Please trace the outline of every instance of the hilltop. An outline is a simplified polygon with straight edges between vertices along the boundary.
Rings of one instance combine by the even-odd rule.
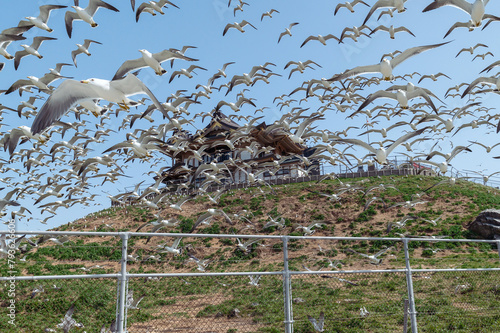
[[[446,236],[450,238],[477,238],[464,227],[482,210],[500,206],[500,192],[496,189],[458,179],[453,186],[449,178],[425,176],[399,176],[332,180],[237,190],[224,193],[216,206],[203,195],[184,204],[181,212],[165,207],[161,212],[162,219],[180,219],[178,225],[160,232],[183,233],[189,232],[197,218],[209,208],[223,209],[232,220],[232,224],[218,215],[207,225],[201,225],[193,232],[211,234],[304,235],[295,224],[308,225],[313,221],[323,222],[323,226],[315,228],[312,236],[333,236],[400,237],[401,233],[417,236]],[[247,276],[219,277],[212,276],[154,279],[130,279],[128,288],[145,297],[138,310],[128,310],[128,329],[134,332],[160,326],[195,331],[202,328],[217,332],[229,332],[228,328],[238,327],[238,332],[280,332],[283,321],[282,281],[279,275],[261,277],[258,287],[249,285]],[[324,308],[328,327],[340,332],[347,332],[354,327],[373,332],[401,331],[402,323],[397,314],[402,312],[402,300],[407,297],[404,275],[341,274],[343,278],[352,281],[353,286],[322,276],[294,275],[293,296],[304,301],[293,305],[296,332],[310,332],[311,326],[307,319],[311,305]],[[190,256],[208,261],[205,272],[251,271],[281,271],[284,266],[281,240],[262,240],[252,246],[249,252],[240,251],[234,239],[182,238],[182,254],[158,253],[159,245],[172,244],[172,238],[154,237],[130,237],[128,253],[134,258],[127,262],[128,273],[174,273],[201,272]],[[36,327],[55,327],[70,306],[76,304],[75,318],[89,328],[97,329],[114,318],[116,307],[116,279],[111,279],[24,281],[17,284],[18,314],[29,316],[31,320],[23,324],[23,329],[31,331]],[[468,307],[491,312],[499,290],[479,281],[489,281],[490,271],[471,276],[423,275],[414,276],[421,291],[418,295],[420,313],[435,311],[437,303],[442,314],[456,313],[461,323],[450,323],[430,317],[419,317],[421,327],[447,329],[455,325],[466,327],[495,327],[495,314],[479,318],[467,315]],[[115,274],[120,270],[121,240],[117,237],[87,236],[71,236],[61,247],[48,240],[36,248],[28,247],[23,261],[16,264],[20,275]],[[335,241],[302,239],[289,241],[289,267],[293,271],[316,270],[392,269],[406,267],[400,242],[378,241]],[[429,242],[410,242],[412,268],[461,268],[500,267],[497,250],[492,244]],[[134,231],[147,222],[156,220],[154,212],[141,207],[130,206],[108,208],[54,229],[60,231]],[[381,264],[377,266],[351,252],[375,253],[388,247]],[[409,221],[403,228],[393,228],[387,233],[387,224],[409,215],[421,218]],[[283,218],[284,228],[262,228],[272,218]],[[388,206],[413,199],[423,201],[411,208]],[[341,188],[347,188],[338,201],[329,199],[319,193],[339,193]],[[368,319],[359,316],[360,306],[366,307],[372,314]],[[365,195],[366,190],[384,183],[385,189],[372,190]],[[374,202],[365,209],[366,202],[375,196],[382,199]],[[470,286],[475,285],[457,292],[457,284]],[[450,302],[449,297],[460,297],[460,302]],[[8,268],[5,263],[0,269],[6,275]],[[337,301],[332,306],[328,300],[334,296]],[[0,296],[7,299],[6,290],[2,290]],[[434,225],[422,219],[437,220]],[[336,269],[329,265],[332,261],[338,264]],[[146,226],[140,231],[149,231],[152,227]],[[235,317],[235,308],[242,312]],[[247,219],[237,219],[234,213]]]

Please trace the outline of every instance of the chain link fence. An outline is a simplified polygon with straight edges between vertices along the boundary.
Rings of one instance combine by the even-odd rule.
[[[322,329],[326,332],[406,332],[420,330],[424,332],[500,332],[500,261],[496,241],[376,238],[178,234],[156,234],[150,240],[148,233],[94,232],[50,232],[51,237],[70,237],[60,246],[50,241],[23,249],[24,255],[17,251],[12,262],[7,256],[0,261],[0,297],[1,303],[0,332],[123,332],[314,332]]]

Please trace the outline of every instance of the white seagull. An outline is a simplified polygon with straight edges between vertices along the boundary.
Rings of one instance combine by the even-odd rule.
[[[334,76],[327,81],[339,81],[347,78],[356,76],[367,73],[376,73],[378,72],[382,74],[384,80],[390,81],[394,79],[392,72],[395,67],[404,61],[411,57],[419,54],[425,51],[447,44],[448,42],[443,43],[421,46],[409,48],[400,54],[391,59],[384,58],[379,64],[364,66],[359,66],[340,74]]]
[[[18,51],[15,53],[14,60],[14,66],[16,70],[18,69],[20,62],[21,58],[28,55],[33,55],[41,59],[44,57],[38,52],[38,49],[43,41],[48,40],[55,40],[58,38],[46,37],[42,36],[38,36],[33,38],[33,41],[31,45],[23,44],[20,46],[24,48],[24,50]]]
[[[75,44],[77,45],[77,49],[72,51],[71,54],[75,67],[77,67],[76,58],[77,55],[83,53],[84,53],[88,56],[91,56],[91,54],[88,50],[89,47],[91,43],[103,44],[99,42],[94,40],[89,39],[85,39],[83,44]]]
[[[129,109],[129,105],[133,105],[137,103],[128,98],[128,96],[139,94],[147,94],[151,99],[155,105],[166,117],[170,119],[166,111],[146,85],[133,74],[128,74],[125,78],[111,81],[95,78],[79,81],[69,79],[60,84],[54,91],[41,108],[35,119],[31,128],[32,133],[36,134],[41,132],[58,120],[75,104],[83,100],[99,99],[103,99],[117,104],[124,109]]]
[[[31,16],[25,17],[28,21],[23,21],[19,22],[18,26],[21,27],[29,25],[33,25],[41,29],[49,32],[53,31],[47,24],[51,11],[55,9],[67,8],[67,6],[61,5],[44,5],[39,7],[41,13],[36,17]]]
[[[156,53],[152,53],[145,49],[140,49],[139,51],[141,54],[141,58],[134,59],[125,61],[120,67],[115,74],[113,80],[117,79],[122,77],[129,72],[135,70],[142,68],[149,67],[153,69],[157,75],[161,75],[167,72],[161,67],[161,63],[165,61],[174,59],[176,58],[189,61],[197,61],[198,59],[189,58],[180,53],[173,50],[168,50],[166,49],[160,52]]]
[[[76,5],[70,6],[76,11],[74,12],[67,11],[65,15],[65,23],[67,32],[69,37],[71,38],[72,32],[72,25],[74,20],[82,20],[88,23],[93,27],[97,27],[99,25],[94,21],[93,17],[99,8],[102,7],[119,13],[119,10],[113,6],[101,0],[89,0],[89,4],[86,8],[82,8]]]

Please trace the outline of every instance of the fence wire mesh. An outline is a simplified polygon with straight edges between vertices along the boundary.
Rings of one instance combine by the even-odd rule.
[[[16,296],[15,301],[16,316],[18,319],[15,327],[7,323],[7,314],[9,310],[6,304],[9,299],[7,282],[0,289],[0,298],[3,302],[0,323],[0,332],[63,332],[65,327],[68,331],[76,331],[78,327],[87,332],[100,332],[101,327],[106,324],[110,324],[116,317],[117,291],[116,279],[105,279],[88,278],[84,279],[64,279],[30,280],[17,281],[15,287]],[[73,308],[71,316],[66,314]]]
[[[337,274],[325,272],[320,274],[294,274],[292,282],[294,325],[294,332],[314,332],[313,326],[308,317],[318,318],[320,313],[324,313],[324,326],[325,332],[402,332],[403,328],[404,308],[404,301],[407,297],[406,278],[405,273],[367,273]]]
[[[17,276],[31,276],[30,280],[16,280],[15,285],[16,314],[19,319],[15,328],[8,324],[10,282],[4,278],[0,287],[0,332],[65,332],[61,326],[67,313],[72,308],[70,331],[101,332],[102,327],[109,328],[119,312],[121,272],[126,276],[124,332],[284,332],[287,327],[286,294],[290,291],[290,317],[294,332],[315,332],[313,321],[318,325],[324,315],[323,332],[402,332],[406,318],[410,322],[410,313],[405,310],[405,300],[409,299],[404,243],[396,239],[344,239],[289,236],[285,238],[264,236],[254,242],[256,236],[230,235],[195,236],[174,234],[149,236],[139,235],[104,234],[99,236],[73,235],[67,239],[60,235],[51,237],[62,241],[60,245],[46,237],[35,245],[23,245],[23,253],[16,253]],[[414,239],[408,242],[408,252],[417,321],[420,332],[500,332],[500,270],[499,254],[496,244]],[[0,272],[3,277],[9,276],[7,263],[1,261]],[[290,278],[290,289],[285,288],[287,272]],[[179,252],[171,251],[177,240]],[[127,272],[121,271],[125,263]]]
[[[129,278],[128,292],[133,292],[134,300],[142,299],[137,307],[128,307],[127,312],[127,327],[129,332],[245,332],[257,332],[264,328],[269,329],[274,328],[279,332],[283,331],[283,290],[281,276],[267,275],[257,276],[241,276],[166,277],[150,278]]]
[[[442,331],[469,332],[500,332],[500,271],[446,271],[444,272],[434,272],[416,273],[413,281],[418,325],[422,332]]]

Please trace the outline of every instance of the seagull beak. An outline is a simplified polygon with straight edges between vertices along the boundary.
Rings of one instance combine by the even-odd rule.
[[[79,82],[86,84],[90,83],[89,82],[88,80],[82,80]]]

